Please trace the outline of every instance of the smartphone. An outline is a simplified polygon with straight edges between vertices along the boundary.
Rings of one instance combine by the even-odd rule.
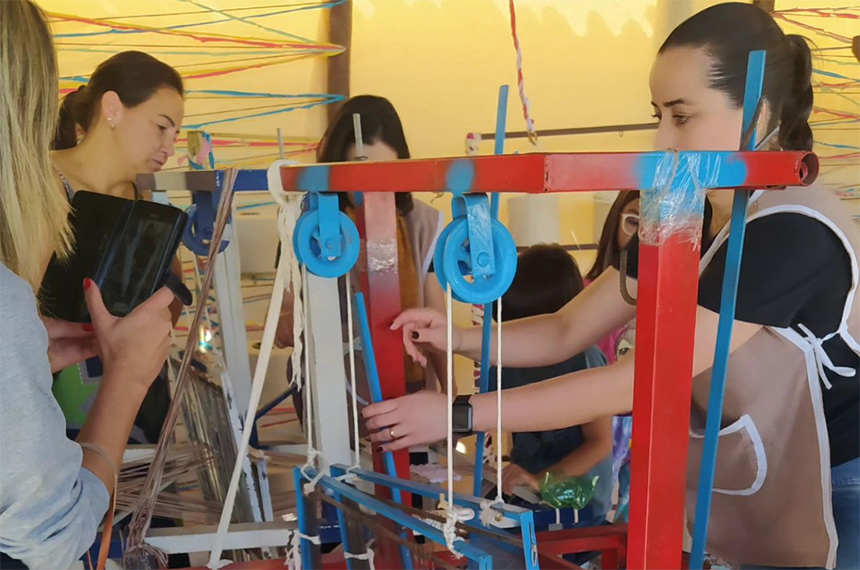
[[[51,259],[40,293],[43,312],[48,316],[73,322],[89,322],[89,316],[83,294],[83,282],[85,278],[91,279],[99,286],[106,308],[115,316],[124,317],[166,284],[187,220],[187,214],[175,207],[144,201],[136,201],[88,192],[76,192],[72,201],[73,211],[69,219],[75,240],[72,254],[67,260]]]

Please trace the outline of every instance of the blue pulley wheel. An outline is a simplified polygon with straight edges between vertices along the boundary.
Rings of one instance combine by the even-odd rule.
[[[437,240],[434,252],[433,264],[436,277],[443,291],[447,293],[448,284],[444,270],[444,252],[445,244],[453,226],[457,223],[466,218],[456,218],[449,224],[444,227]],[[465,302],[454,292],[452,287],[452,297],[459,302]]]
[[[332,239],[340,239],[341,255],[334,257],[325,256],[322,252],[323,248],[320,242],[320,215],[318,210],[314,210],[303,215],[297,225],[294,235],[294,244],[297,257],[307,268],[312,274],[325,278],[335,278],[345,275],[355,264],[358,258],[360,249],[360,239],[358,231],[352,220],[344,213],[338,211],[338,218],[340,229],[338,237]]]
[[[515,242],[505,226],[496,220],[490,222],[492,235],[495,270],[493,274],[482,277],[473,277],[471,252],[469,247],[468,224],[466,219],[461,219],[451,225],[444,244],[443,255],[443,272],[453,291],[463,302],[479,304],[491,303],[502,296],[510,286],[515,276],[517,264],[517,255]]]
[[[199,256],[208,256],[213,232],[213,224],[211,220],[208,224],[201,224],[198,218],[198,209],[196,204],[192,204],[185,211],[188,218],[185,227],[183,235],[183,242],[188,249]],[[229,241],[223,238],[219,249],[219,253],[224,252],[229,245]]]
[[[301,249],[299,246],[299,237],[300,228],[302,224],[307,218],[307,214],[303,213],[297,220],[293,231],[292,238],[292,242],[293,252],[296,259],[299,265],[302,265],[304,262],[301,253]]]

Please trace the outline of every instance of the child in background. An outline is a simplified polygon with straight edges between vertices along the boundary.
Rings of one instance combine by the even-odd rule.
[[[621,254],[638,232],[639,226],[639,193],[634,191],[622,191],[617,197],[610,209],[602,230],[595,262],[585,279],[586,286],[610,266],[619,266]],[[618,503],[613,522],[627,522],[630,488],[630,449],[632,429],[632,416],[626,415],[613,417],[613,438],[612,467],[613,481],[618,481]],[[632,349],[635,343],[635,319],[629,323],[613,332],[598,343],[598,347],[603,351],[608,363],[612,363]]]
[[[594,524],[599,524],[611,507],[612,479],[611,474],[612,418],[607,416],[586,424],[552,431],[513,434],[513,447],[510,454],[511,463],[503,470],[503,494],[512,495],[514,487],[525,486],[537,490],[546,473],[564,477],[581,476],[598,477],[597,488],[590,504],[594,517]],[[581,274],[573,258],[560,245],[542,245],[531,246],[519,254],[517,272],[512,285],[502,298],[502,320],[506,321],[555,312],[583,290],[584,286]],[[594,346],[562,363],[538,368],[502,368],[502,388],[507,389],[523,386],[576,371],[606,365],[606,360],[598,347]],[[490,372],[490,389],[495,391],[497,374],[495,367]]]

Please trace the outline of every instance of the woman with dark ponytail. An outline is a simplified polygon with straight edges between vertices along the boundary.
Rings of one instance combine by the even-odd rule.
[[[79,189],[128,197],[137,196],[133,186],[137,174],[159,171],[174,153],[174,146],[184,115],[184,85],[176,69],[143,52],[128,51],[117,54],[99,65],[86,85],[66,95],[60,110],[60,119],[53,144],[55,165],[67,193]],[[79,133],[83,135],[79,145]]]
[[[87,84],[66,95],[62,103],[53,146],[52,161],[58,187],[70,201],[75,191],[82,190],[132,199],[141,198],[134,184],[138,174],[158,172],[174,153],[174,146],[184,115],[184,89],[182,80],[177,70],[145,53],[129,50],[113,56],[100,64],[92,74]],[[101,363],[95,358],[85,363],[67,368],[56,375],[53,391],[65,415],[70,438],[75,436],[87,418],[92,395],[97,390],[101,376]],[[151,443],[157,439],[169,401],[169,388],[163,378],[153,384],[132,431],[132,442]],[[171,306],[174,324],[183,307],[177,299]],[[172,272],[182,275],[178,259]]]
[[[724,560],[742,566],[860,568],[860,312],[854,303],[857,290],[860,234],[838,199],[826,189],[812,187],[753,193],[747,216],[747,224],[708,533],[707,551]],[[785,35],[770,15],[750,3],[720,3],[689,18],[671,33],[659,51],[650,76],[651,102],[658,125],[657,147],[685,151],[737,151],[742,132],[743,99],[749,54],[760,49],[767,52],[763,91],[764,103],[757,127],[759,148],[810,151],[813,142],[808,120],[812,105],[810,49],[802,37]],[[609,266],[592,284],[556,313],[505,323],[504,365],[515,368],[544,366],[568,359],[636,316],[621,294],[619,269]],[[512,432],[543,431],[587,423],[600,416],[630,412],[633,399],[634,366],[629,354],[608,367],[582,371],[503,393],[503,428]],[[707,192],[695,338],[687,487],[688,520],[695,521],[694,508],[726,257],[732,193]],[[391,450],[445,438],[446,398],[423,392],[366,408],[368,427],[379,431],[370,438]],[[447,349],[447,324],[442,314],[425,309],[404,312],[394,323],[412,332],[403,340],[410,355]],[[496,395],[479,393],[469,400],[475,432],[496,429]],[[480,359],[481,329],[454,328],[453,349],[460,354]],[[630,289],[638,273],[638,237],[627,246]],[[682,492],[660,497],[669,510],[680,507]],[[644,452],[633,439],[633,458]],[[641,506],[631,503],[631,519]],[[388,441],[394,431],[401,439]]]

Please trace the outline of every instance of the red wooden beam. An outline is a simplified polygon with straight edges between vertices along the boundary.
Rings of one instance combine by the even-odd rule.
[[[363,204],[358,207],[357,224],[362,240],[363,263],[359,262],[358,267],[366,270],[361,275],[361,285],[366,299],[369,323],[376,356],[382,394],[384,400],[406,395],[406,389],[402,339],[399,331],[392,331],[390,327],[395,317],[402,312],[398,266],[397,232],[394,193],[368,193],[363,196]],[[409,479],[409,450],[401,450],[394,453],[397,477]],[[385,473],[382,454],[374,447],[373,454],[375,472]],[[386,498],[391,498],[390,490],[378,485],[378,494]],[[402,492],[403,503],[411,506],[411,495]]]
[[[537,541],[539,552],[551,555],[562,555],[593,551],[617,551],[625,547],[627,540],[627,525],[613,525],[596,527],[579,528],[556,531],[546,531],[537,534]]]
[[[641,243],[637,309],[637,337],[633,413],[635,418],[632,443],[631,492],[628,549],[628,568],[632,570],[647,569],[681,569],[688,434],[689,427],[694,339],[698,283],[699,245],[691,243],[688,235],[674,233],[658,246]]]
[[[532,193],[632,190],[648,188],[653,182],[654,157],[664,153],[584,153],[550,154],[536,153],[532,154],[376,162],[358,162],[323,165],[281,167],[281,176],[285,191],[305,191],[309,190],[377,193],[398,192],[438,192],[457,186],[467,192],[519,192]],[[728,153],[720,166],[725,172],[716,188],[749,189],[773,188],[812,183],[817,173],[817,159],[814,154],[803,152],[759,152]],[[731,167],[733,163],[744,163],[740,173]]]

